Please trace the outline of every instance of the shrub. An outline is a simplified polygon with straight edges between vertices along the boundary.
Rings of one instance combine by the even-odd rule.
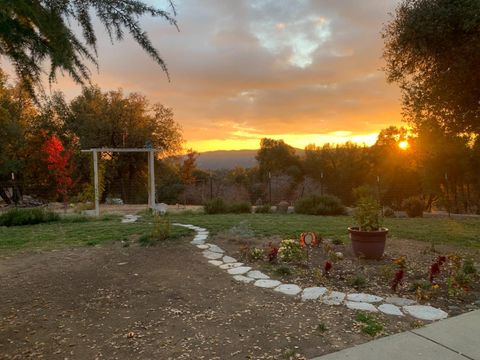
[[[417,197],[412,197],[405,199],[402,203],[402,207],[405,211],[407,214],[407,216],[412,218],[415,217],[422,217],[423,215],[424,206],[424,202],[421,198]]]
[[[366,277],[360,274],[358,274],[351,278],[349,282],[351,286],[358,290],[365,287],[367,283],[367,281]]]
[[[245,202],[233,203],[228,206],[222,198],[216,198],[206,202],[204,208],[205,213],[210,214],[233,213],[251,213],[251,205]]]
[[[42,208],[33,208],[31,209],[13,209],[0,215],[0,226],[16,226],[31,225],[56,221],[60,219],[59,215],[49,210]]]
[[[233,203],[227,206],[226,212],[231,213],[238,213],[236,214],[243,213],[250,213],[251,211],[251,206],[249,203],[243,202],[239,202],[241,203]]]
[[[306,256],[306,254],[301,247],[298,241],[291,239],[286,240],[282,240],[280,244],[278,255],[281,260],[285,262],[297,262],[303,260]]]
[[[389,207],[385,207],[383,211],[383,215],[388,218],[394,218],[396,217],[395,213],[393,209]]]
[[[268,204],[265,205],[257,206],[255,210],[255,213],[271,213],[271,206]]]
[[[249,254],[251,259],[254,260],[259,260],[263,259],[264,253],[264,252],[262,249],[258,248],[254,248],[250,250],[250,254]]]
[[[321,215],[341,215],[345,213],[345,209],[343,205],[340,200],[336,197],[331,195],[314,195],[316,194],[300,198],[295,204],[295,212],[300,214]]]
[[[274,269],[274,273],[279,276],[292,275],[293,272],[291,268],[287,266],[283,265]]]
[[[358,226],[361,231],[372,231],[380,229],[380,207],[378,203],[374,198],[370,197],[364,197],[359,200],[355,209],[353,216]]]
[[[223,199],[219,198],[216,198],[206,202],[204,206],[204,210],[206,214],[215,214],[226,213],[227,211],[227,206]]]
[[[153,217],[153,228],[151,236],[152,240],[156,242],[157,241],[164,241],[166,240],[170,237],[171,233],[171,225],[170,221],[167,216],[158,214],[159,213],[155,213]]]

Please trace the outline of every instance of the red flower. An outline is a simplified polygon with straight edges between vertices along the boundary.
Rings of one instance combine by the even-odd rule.
[[[439,275],[440,273],[440,264],[437,262],[436,262],[431,265],[430,272],[429,281],[432,283],[435,276]]]
[[[267,257],[270,263],[271,262],[275,262],[278,256],[278,254],[279,248],[275,246],[271,243],[269,243],[267,253]]]
[[[404,277],[404,270],[402,269],[398,269],[400,270],[397,270],[394,276],[391,287],[394,292],[396,291],[398,286],[402,281]]]
[[[439,266],[443,265],[447,260],[447,257],[445,256],[439,256],[437,259],[437,264],[438,262]]]
[[[324,270],[325,274],[328,274],[332,267],[333,266],[331,262],[327,260],[324,265]]]

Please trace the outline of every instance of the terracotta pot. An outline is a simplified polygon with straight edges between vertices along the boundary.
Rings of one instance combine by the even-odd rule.
[[[376,231],[361,231],[356,227],[349,227],[348,229],[350,238],[352,243],[353,253],[358,257],[362,257],[368,259],[374,259],[379,260],[383,255],[386,241],[386,237],[388,233],[388,229],[382,228]]]

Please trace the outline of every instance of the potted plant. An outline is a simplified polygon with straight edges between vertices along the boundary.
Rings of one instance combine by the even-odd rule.
[[[380,259],[383,255],[388,229],[381,227],[380,207],[377,201],[373,197],[367,196],[359,199],[353,216],[356,222],[357,226],[348,228],[354,254],[358,257],[363,257],[369,259]]]

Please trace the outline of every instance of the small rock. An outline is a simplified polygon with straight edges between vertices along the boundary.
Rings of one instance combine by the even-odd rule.
[[[210,260],[207,262],[215,266],[220,266],[224,263],[222,261],[218,260]]]
[[[234,263],[238,261],[234,258],[229,256],[224,256],[222,260],[224,261],[222,262],[229,263]]]
[[[247,276],[254,279],[269,279],[269,276],[259,271],[255,270],[249,272],[245,275]]]
[[[219,259],[223,257],[224,256],[220,253],[213,252],[209,250],[205,250],[202,254],[204,254],[202,255],[208,259],[214,260]]]
[[[236,275],[232,277],[237,281],[239,281],[245,283],[249,283],[253,281],[254,281],[254,279],[241,275]]]
[[[197,247],[204,250],[209,248],[209,245],[205,244],[199,244],[195,246],[197,246]]]
[[[388,297],[384,300],[388,303],[396,305],[401,307],[403,306],[407,306],[412,305],[416,303],[416,301],[410,299],[397,297]]]
[[[347,300],[357,302],[361,302],[372,303],[379,302],[383,300],[383,298],[378,296],[373,295],[364,293],[354,293],[352,294],[348,294],[347,296]]]
[[[346,301],[346,304],[347,308],[355,310],[359,310],[373,312],[378,312],[377,308],[373,305],[370,303],[364,302],[350,301]]]
[[[219,247],[218,246],[214,244],[210,244],[210,246],[209,250],[213,252],[220,253],[224,253],[224,250]]]
[[[240,267],[245,264],[239,262],[237,263],[228,263],[220,265],[220,268],[226,270],[238,267]]]
[[[281,282],[276,280],[264,279],[259,280],[255,281],[254,285],[258,287],[265,288],[273,288],[278,286],[281,285]]]
[[[327,305],[340,305],[343,301],[345,298],[346,294],[341,292],[333,291],[326,295],[322,298],[322,302]]]
[[[275,288],[274,291],[283,293],[284,294],[293,296],[299,294],[302,290],[300,287],[294,284],[282,284]]]
[[[423,320],[427,320],[431,321],[436,320],[440,320],[448,317],[448,314],[442,310],[435,308],[431,306],[421,305],[413,305],[409,306],[404,306],[403,309],[406,313],[416,318]]]
[[[304,289],[301,297],[302,301],[311,300],[315,300],[326,293],[327,292],[327,288],[323,287],[310,287]]]
[[[251,267],[245,266],[241,266],[239,267],[233,268],[228,270],[228,273],[232,275],[241,275],[246,273],[250,271],[251,269]]]
[[[389,315],[404,316],[404,314],[403,314],[398,306],[391,304],[383,304],[379,306],[378,305],[378,310],[379,310],[384,313]]]

